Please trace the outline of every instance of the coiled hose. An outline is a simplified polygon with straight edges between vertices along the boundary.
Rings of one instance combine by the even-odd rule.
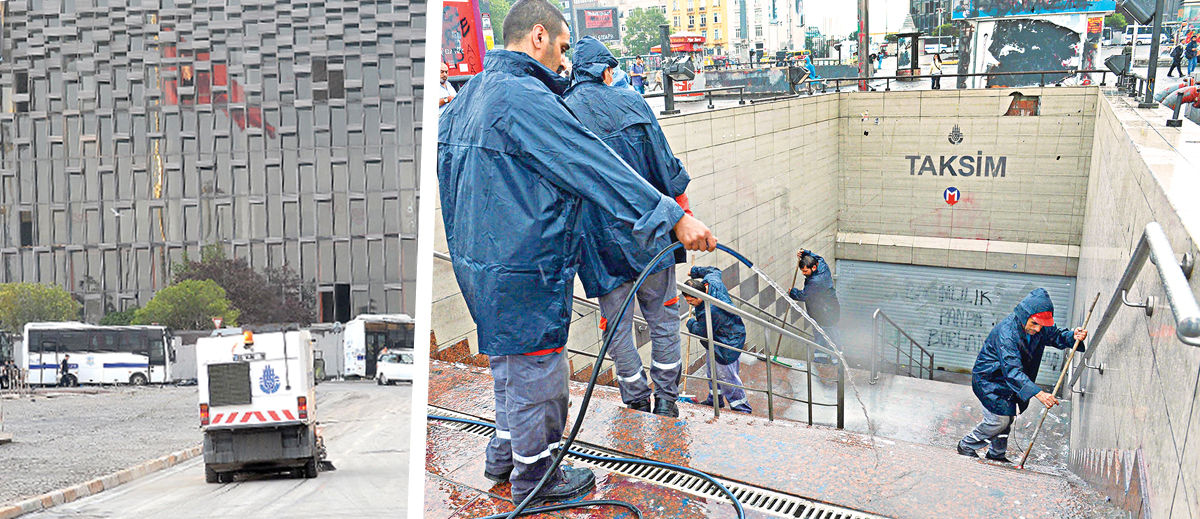
[[[739,500],[724,486],[707,474],[688,468],[656,461],[599,457],[570,450],[580,430],[599,375],[602,370],[601,366],[612,340],[613,334],[607,334],[597,355],[596,365],[592,372],[575,421],[566,440],[561,446],[550,467],[529,495],[511,512],[484,517],[478,519],[512,519],[522,515],[589,506],[619,506],[633,510],[638,519],[642,516],[633,504],[612,500],[582,501],[542,507],[526,510],[532,500],[541,491],[556,472],[562,461],[569,452],[581,457],[595,461],[620,461],[661,467],[679,471],[700,477],[714,484],[731,500],[739,519],[745,519],[745,512]],[[639,289],[650,274],[653,267],[668,255],[684,246],[677,242],[661,250],[647,265],[641,273],[621,306],[614,323],[621,323]],[[717,244],[716,248],[730,254],[748,267],[753,267],[752,263],[738,252],[722,244]],[[482,425],[495,428],[493,424],[429,414],[428,418],[433,419]]]

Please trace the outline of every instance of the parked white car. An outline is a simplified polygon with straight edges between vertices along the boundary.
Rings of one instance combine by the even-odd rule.
[[[390,352],[381,354],[378,359],[376,366],[376,380],[379,385],[390,385],[398,381],[413,381],[415,372],[414,365],[414,354],[411,352]]]

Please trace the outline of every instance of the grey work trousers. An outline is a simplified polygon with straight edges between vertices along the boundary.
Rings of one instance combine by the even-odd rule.
[[[746,394],[743,388],[724,384],[720,384],[718,405],[723,406],[726,401],[731,409],[743,412],[750,413],[751,409],[748,403]],[[713,368],[715,364],[716,380],[720,382],[727,382],[741,386],[745,385],[739,377],[740,360],[736,360],[728,365],[723,365],[718,362],[707,364],[708,377],[712,377]],[[712,388],[711,379],[708,387]]]
[[[969,448],[976,450],[990,445],[988,454],[994,457],[1003,457],[1006,452],[1011,426],[1015,417],[992,414],[985,406],[982,410],[984,419],[969,433],[962,439],[961,443]]]
[[[510,480],[514,499],[518,502],[530,493],[549,468],[559,447],[566,423],[569,403],[567,358],[563,353],[533,356],[519,355],[490,356],[489,360],[494,383],[496,430],[486,449],[486,470],[491,473],[500,474],[512,469]],[[558,477],[548,482],[547,488],[556,483],[562,476],[560,467]]]
[[[655,399],[675,401],[678,394],[678,383],[681,366],[681,342],[679,330],[679,299],[675,283],[675,269],[671,267],[647,277],[635,296],[649,327],[651,342],[651,361],[650,378],[654,384]],[[608,353],[615,363],[617,378],[623,402],[627,404],[641,400],[648,400],[651,394],[632,332],[633,308],[628,309],[621,323],[613,323],[625,299],[633,288],[634,280],[621,285],[610,293],[599,298],[602,316],[605,322],[605,334],[614,334]]]

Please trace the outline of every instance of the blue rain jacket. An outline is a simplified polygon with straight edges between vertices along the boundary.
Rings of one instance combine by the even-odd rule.
[[[672,198],[684,193],[691,179],[682,164],[674,155],[651,109],[639,94],[630,89],[611,87],[603,83],[602,76],[605,69],[616,65],[617,61],[602,43],[592,37],[584,37],[576,44],[574,56],[573,83],[564,96],[566,104],[583,124],[598,136],[660,193]],[[588,297],[595,298],[608,294],[624,283],[636,279],[657,253],[672,242],[671,237],[662,237],[647,247],[639,245],[632,235],[632,225],[607,215],[601,208],[591,204],[583,204],[580,232],[584,238],[579,276]],[[670,260],[655,265],[651,272],[659,272],[672,265]],[[675,255],[675,262],[686,262],[686,253]]]
[[[1023,413],[1031,398],[1043,390],[1034,382],[1046,346],[1069,350],[1074,344],[1073,330],[1055,326],[1045,327],[1037,334],[1031,336],[1024,331],[1024,326],[1031,315],[1046,311],[1053,312],[1053,305],[1047,292],[1039,287],[1025,297],[1011,314],[995,326],[985,341],[973,368],[972,387],[975,394],[990,412],[1003,416],[1015,416],[1018,407]],[[1085,349],[1082,342],[1078,350],[1082,353]]]
[[[574,280],[578,264],[580,241],[577,231],[580,208],[585,200],[630,227],[632,236],[645,248],[666,236],[684,213],[675,201],[659,193],[571,114],[559,95],[566,89],[566,81],[526,54],[495,49],[485,56],[483,71],[471,79],[438,121],[438,175],[445,233],[457,281],[478,331],[480,352],[489,355],[512,355],[562,347],[567,340]]]
[[[803,289],[792,288],[789,292],[789,297],[800,302],[804,302],[810,315],[821,327],[834,326],[840,321],[840,303],[837,297],[829,267],[824,259],[810,251],[805,251],[818,261],[817,269],[810,275],[805,277],[805,283]]]
[[[741,318],[722,309],[712,308],[713,341],[739,349],[744,349],[745,339],[745,327]],[[721,278],[721,271],[714,267],[693,267],[690,272],[691,278],[702,278],[708,286],[707,294],[732,306],[732,301]],[[693,319],[689,319],[686,325],[689,332],[698,336],[707,337],[707,333],[705,313],[707,309],[706,303],[702,302],[699,306],[693,308]],[[717,362],[722,365],[731,364],[739,358],[741,352],[730,348],[718,347],[713,354]],[[701,341],[702,345],[707,348],[706,341]]]

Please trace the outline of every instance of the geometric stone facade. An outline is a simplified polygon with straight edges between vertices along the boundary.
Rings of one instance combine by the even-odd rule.
[[[188,0],[21,0],[5,2],[0,82],[0,282],[34,282],[60,284],[84,302],[86,319],[146,302],[170,281],[172,264],[210,244],[222,244],[227,255],[246,259],[256,268],[286,264],[318,286],[318,320],[347,319],[359,313],[414,312],[418,185],[426,19],[425,3],[403,0],[324,2],[293,0],[192,1]]]

